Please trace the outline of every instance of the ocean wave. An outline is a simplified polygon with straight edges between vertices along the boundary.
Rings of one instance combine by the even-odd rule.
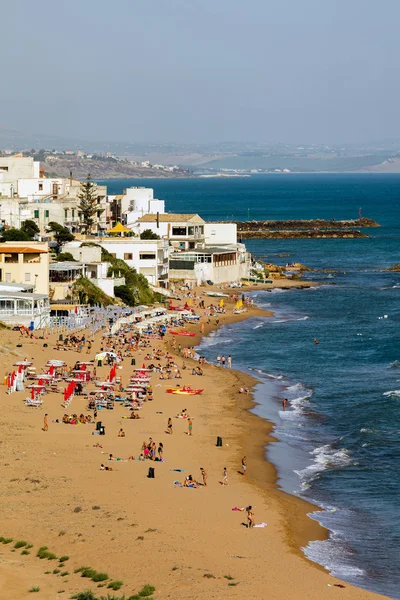
[[[400,360],[395,360],[394,362],[390,363],[390,368],[400,368]]]
[[[301,482],[301,489],[304,490],[309,489],[311,483],[323,472],[327,470],[343,468],[352,464],[352,459],[349,450],[342,448],[340,449],[334,448],[330,443],[316,448],[309,453],[314,457],[314,462],[305,468],[304,469],[295,471],[300,478]]]
[[[307,316],[303,316],[305,317],[298,318],[297,321],[302,321],[307,320],[311,317]]]
[[[303,548],[304,555],[312,561],[321,564],[329,571],[332,576],[347,580],[360,580],[365,577],[366,573],[364,570],[348,563],[353,559],[351,553],[347,551],[336,536],[332,535],[328,540],[320,541],[313,541],[309,543],[307,547]]]
[[[383,396],[390,397],[400,397],[400,390],[391,390],[384,393],[383,392]]]
[[[281,375],[276,375],[269,373],[266,372],[261,369],[256,368],[248,367],[249,370],[270,378],[278,380],[280,380],[284,377]]]
[[[280,323],[287,322],[291,319],[281,319],[272,321],[274,323]]]
[[[264,326],[265,324],[263,323],[261,323],[252,328],[255,329],[253,330],[258,329]]]
[[[213,336],[215,337],[209,337],[203,338],[203,339],[200,346],[200,350],[206,348],[221,344],[233,343],[233,340],[229,338],[225,338],[217,337]]]

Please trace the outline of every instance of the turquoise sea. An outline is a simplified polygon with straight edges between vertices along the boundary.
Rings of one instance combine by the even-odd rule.
[[[110,193],[121,193],[123,188],[138,185],[154,187],[156,197],[166,199],[168,212],[198,212],[206,220],[281,218],[356,218],[360,207],[363,215],[377,220],[382,227],[368,230],[369,240],[249,240],[246,245],[251,252],[280,264],[298,261],[317,270],[307,275],[314,282],[326,281],[332,284],[301,291],[254,292],[256,303],[275,311],[271,319],[255,318],[223,328],[202,342],[201,351],[212,362],[219,353],[232,354],[234,366],[257,376],[260,382],[256,392],[256,413],[275,422],[275,434],[279,442],[266,449],[267,456],[278,468],[280,486],[287,492],[301,496],[326,509],[312,515],[331,531],[328,541],[311,543],[303,550],[310,559],[323,565],[332,573],[359,586],[400,599],[400,579],[400,273],[383,271],[400,260],[400,175],[351,174],[335,175],[273,175],[239,179],[133,180],[106,181]],[[289,400],[287,411],[282,410],[282,398]]]

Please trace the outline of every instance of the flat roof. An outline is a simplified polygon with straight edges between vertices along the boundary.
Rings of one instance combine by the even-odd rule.
[[[11,288],[11,290],[15,289],[16,292],[20,291],[32,289],[34,288],[34,284],[15,283],[1,282],[0,283],[0,294],[3,288]]]
[[[24,292],[0,292],[0,299],[5,298],[5,299],[9,298],[20,299],[48,299],[48,295],[46,294],[40,294]]]
[[[182,256],[190,254],[227,254],[236,253],[236,248],[231,248],[233,249],[228,248],[216,247],[208,247],[204,249],[195,249],[173,252],[174,258],[178,256]]]
[[[64,262],[59,262],[51,263],[49,266],[49,270],[52,271],[67,271],[75,269],[78,270],[83,269],[83,263],[79,262],[66,261]]]

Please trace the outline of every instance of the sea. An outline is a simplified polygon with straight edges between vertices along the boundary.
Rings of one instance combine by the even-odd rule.
[[[199,213],[206,220],[357,218],[359,214],[377,220],[382,227],[364,230],[371,237],[363,239],[246,240],[247,249],[263,260],[283,265],[289,262],[299,262],[314,270],[305,274],[308,280],[322,285],[303,290],[256,291],[251,294],[258,306],[274,311],[271,318],[251,318],[243,322],[225,326],[202,341],[198,351],[213,363],[218,354],[232,355],[233,367],[255,376],[259,382],[255,390],[256,413],[272,422],[278,442],[265,447],[266,458],[276,464],[279,486],[286,492],[303,498],[324,509],[309,514],[330,531],[327,541],[312,541],[302,550],[309,559],[324,566],[331,574],[356,585],[400,600],[400,273],[385,270],[400,260],[400,175],[367,174],[275,174],[242,178],[123,180],[107,181],[109,193],[121,193],[123,188],[138,185],[153,187],[157,198],[165,199],[168,212]],[[281,405],[284,398],[289,401],[285,411]]]

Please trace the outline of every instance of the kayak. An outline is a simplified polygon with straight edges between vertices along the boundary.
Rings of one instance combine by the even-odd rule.
[[[195,336],[195,333],[193,333],[186,331],[171,331],[170,333],[174,335],[188,336],[193,337]]]
[[[172,390],[170,393],[178,395],[197,395],[202,393],[203,389],[190,389],[186,390],[182,389],[174,389],[176,390]]]

